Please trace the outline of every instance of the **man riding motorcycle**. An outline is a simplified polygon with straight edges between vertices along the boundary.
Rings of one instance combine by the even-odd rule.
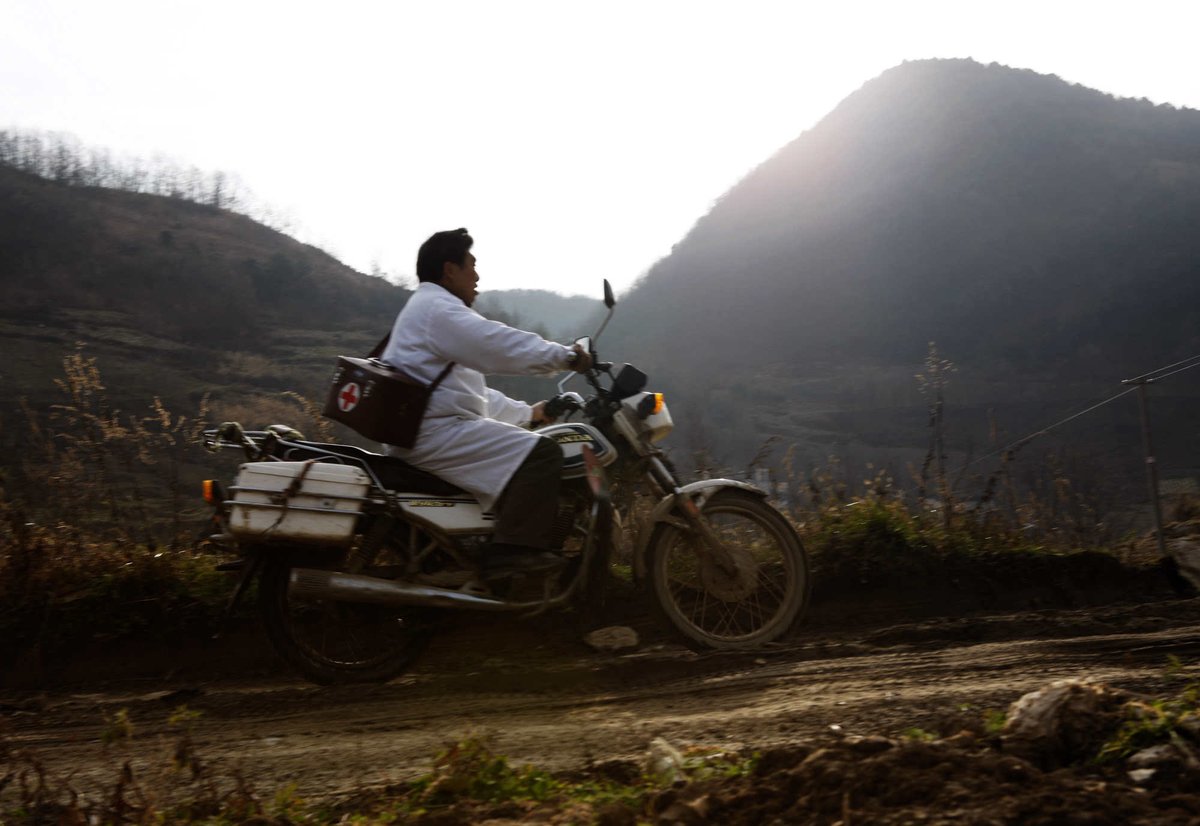
[[[413,448],[385,446],[386,452],[468,491],[498,515],[493,543],[485,555],[486,573],[550,570],[561,562],[551,539],[562,467],[562,452],[557,443],[527,429],[553,421],[543,416],[544,401],[533,405],[512,399],[486,385],[484,374],[530,375],[551,374],[570,369],[583,373],[591,367],[590,354],[577,344],[572,348],[485,318],[471,308],[477,295],[476,258],[470,251],[474,241],[465,228],[435,233],[421,245],[417,260],[418,288],[399,314],[380,360],[429,385],[450,364],[454,365],[432,394]]]

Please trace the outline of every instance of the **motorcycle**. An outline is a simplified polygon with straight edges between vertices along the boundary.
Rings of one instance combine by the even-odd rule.
[[[809,600],[809,564],[797,533],[760,488],[734,479],[704,479],[683,485],[658,444],[673,430],[672,418],[661,393],[646,391],[647,376],[635,367],[598,361],[594,344],[612,317],[615,301],[608,281],[603,286],[608,314],[595,336],[578,339],[594,358],[589,372],[564,376],[545,408],[545,417],[560,420],[536,430],[559,443],[565,458],[556,526],[563,566],[538,574],[487,570],[483,564],[495,519],[470,494],[400,460],[350,445],[309,441],[284,424],[250,432],[231,422],[203,434],[208,449],[239,448],[248,459],[227,491],[214,479],[203,483],[218,531],[210,539],[241,557],[220,567],[242,571],[229,605],[230,613],[257,578],[259,612],[271,643],[285,661],[310,680],[323,684],[389,680],[406,669],[429,641],[442,610],[539,614],[555,609],[574,609],[587,618],[599,614],[614,561],[614,532],[619,530],[618,503],[626,514],[635,509],[640,480],[657,501],[638,521],[630,566],[634,580],[644,589],[653,611],[693,649],[753,649],[779,639],[800,620]],[[580,374],[589,386],[586,394],[565,389]]]

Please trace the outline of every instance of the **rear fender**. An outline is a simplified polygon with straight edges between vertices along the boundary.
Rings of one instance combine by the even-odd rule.
[[[633,557],[634,575],[640,581],[645,577],[647,566],[646,555],[655,526],[659,523],[674,518],[683,518],[678,512],[675,494],[669,494],[660,500],[651,513],[639,526]],[[736,480],[720,478],[701,480],[686,485],[680,490],[692,499],[701,510],[712,496],[722,490],[732,488],[743,490],[763,498],[767,497],[767,492],[751,484]]]

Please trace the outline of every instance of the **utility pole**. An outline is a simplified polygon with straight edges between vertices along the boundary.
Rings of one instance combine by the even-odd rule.
[[[1138,386],[1141,419],[1147,476],[1153,509],[1154,521],[1160,557],[1165,560],[1167,556],[1164,535],[1158,484],[1157,464],[1153,449],[1147,402],[1146,386],[1155,380],[1142,377],[1123,381],[1122,384],[1130,384]]]

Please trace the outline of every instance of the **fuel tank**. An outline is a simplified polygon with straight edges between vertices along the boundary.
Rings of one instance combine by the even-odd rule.
[[[538,434],[556,440],[563,452],[564,459],[563,472],[563,479],[578,478],[584,476],[586,471],[582,449],[585,445],[591,448],[600,466],[607,466],[617,459],[616,449],[595,427],[582,423],[567,422],[554,424],[537,429]]]

